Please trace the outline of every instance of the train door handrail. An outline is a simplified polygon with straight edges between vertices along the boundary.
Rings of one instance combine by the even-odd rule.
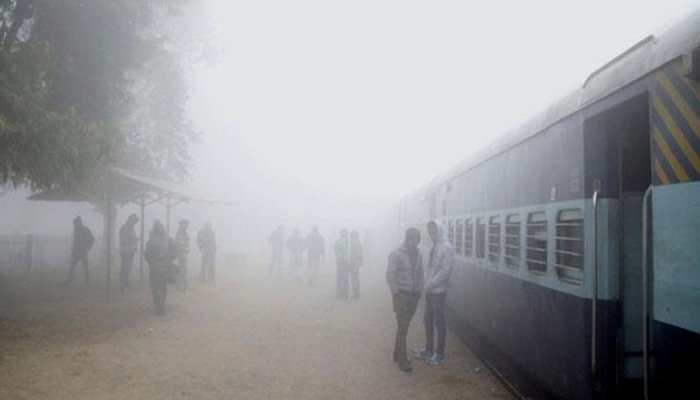
[[[599,193],[596,189],[593,194],[592,199],[593,226],[592,243],[593,247],[592,280],[591,322],[591,372],[594,383],[596,381],[597,373],[597,311],[598,289],[598,241],[597,237],[598,225],[598,199]]]
[[[648,207],[649,200],[653,195],[653,185],[648,187],[644,193],[642,201],[642,338],[643,372],[644,399],[649,400],[649,282],[648,243],[648,216],[649,212]]]

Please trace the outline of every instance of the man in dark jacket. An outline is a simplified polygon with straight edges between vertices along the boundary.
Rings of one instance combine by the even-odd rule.
[[[129,285],[129,278],[133,265],[134,258],[138,247],[138,238],[136,234],[135,227],[139,221],[139,217],[135,214],[131,214],[119,231],[119,246],[121,263],[120,278],[120,287],[122,294]]]
[[[318,231],[318,227],[314,226],[311,231],[307,236],[305,245],[307,253],[307,269],[308,285],[311,286],[315,285],[318,277],[318,271],[325,252],[325,248],[324,239]]]
[[[202,282],[214,282],[215,276],[216,244],[216,238],[210,222],[207,222],[197,235],[197,243],[202,257],[200,278]]]
[[[396,316],[397,326],[393,359],[402,371],[411,372],[412,368],[407,356],[406,339],[410,322],[416,311],[424,284],[422,256],[418,248],[421,239],[419,231],[415,228],[411,228],[406,231],[404,243],[389,256],[386,279],[392,295],[394,312]]]
[[[350,249],[349,272],[350,279],[353,291],[352,297],[356,299],[360,297],[360,288],[359,275],[360,267],[363,265],[364,257],[362,244],[360,240],[358,231],[353,230],[350,236]]]
[[[166,314],[165,303],[167,295],[167,284],[171,277],[175,272],[173,261],[176,259],[177,255],[175,243],[167,234],[163,225],[159,220],[156,220],[145,247],[144,256],[149,265],[149,282],[151,289],[156,315],[162,316]]]
[[[83,225],[81,217],[79,216],[73,220],[74,227],[71,257],[71,263],[68,276],[65,282],[65,286],[68,287],[72,282],[74,275],[74,270],[78,263],[81,263],[84,271],[85,281],[87,287],[89,284],[89,272],[88,253],[94,243],[94,237],[91,231],[87,227]]]
[[[339,239],[335,243],[334,248],[336,260],[337,273],[336,274],[336,295],[338,299],[347,300],[349,296],[349,281],[350,259],[350,244],[347,230],[342,228]]]
[[[284,227],[280,225],[275,231],[273,231],[268,241],[270,245],[272,251],[272,255],[269,268],[269,273],[272,274],[280,271],[282,265],[283,259],[284,235]]]

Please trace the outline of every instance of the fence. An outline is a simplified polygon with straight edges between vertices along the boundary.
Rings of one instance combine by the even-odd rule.
[[[44,271],[54,269],[57,267],[63,267],[67,264],[70,253],[71,239],[69,236],[57,236],[28,234],[29,235],[0,235],[0,273],[11,274],[15,273],[30,272],[40,270]]]

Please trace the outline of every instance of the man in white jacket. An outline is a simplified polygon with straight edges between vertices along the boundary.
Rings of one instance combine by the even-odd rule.
[[[425,285],[425,299],[424,320],[426,332],[426,346],[423,350],[418,352],[420,357],[424,359],[431,365],[438,365],[444,362],[445,358],[446,318],[446,297],[449,286],[454,259],[454,251],[446,236],[446,230],[437,221],[430,221],[427,225],[427,230],[433,244],[430,253],[427,266]],[[437,347],[434,342],[434,334],[437,330]]]

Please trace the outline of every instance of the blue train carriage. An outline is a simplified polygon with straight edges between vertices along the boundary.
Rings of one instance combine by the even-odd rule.
[[[458,253],[458,259],[448,300],[452,329],[525,397],[574,399],[613,398],[663,398],[690,393],[700,354],[700,86],[700,11],[658,36],[650,36],[590,75],[582,87],[495,144],[402,201],[399,224],[423,226],[428,219],[439,218],[449,227],[449,238]]]

